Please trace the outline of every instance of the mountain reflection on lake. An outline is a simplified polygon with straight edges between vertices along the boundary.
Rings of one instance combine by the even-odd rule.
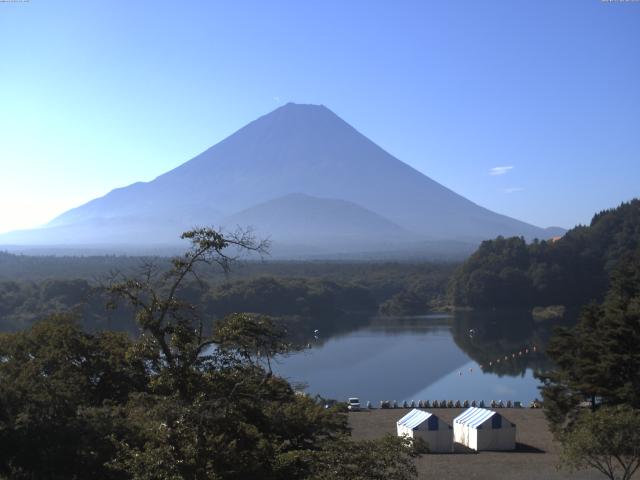
[[[343,323],[339,332],[322,326],[327,324],[320,321],[310,329],[309,340],[311,348],[278,360],[274,368],[277,373],[293,382],[305,383],[309,394],[342,400],[354,395],[377,406],[380,400],[414,401],[425,400],[504,400],[528,402],[540,396],[538,389],[540,383],[532,373],[548,368],[548,362],[543,352],[555,324],[534,322],[529,312],[493,312],[466,312],[451,314],[435,314],[416,317],[377,317],[366,320],[355,320],[350,330]],[[318,333],[314,339],[313,332],[317,327]]]

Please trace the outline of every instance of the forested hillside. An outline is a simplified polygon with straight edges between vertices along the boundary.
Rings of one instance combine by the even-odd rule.
[[[602,211],[594,216],[589,226],[579,226],[569,231],[561,238],[555,241],[537,241],[527,244],[523,238],[499,238],[483,242],[479,248],[454,274],[448,290],[450,301],[457,306],[483,307],[564,305],[575,306],[602,299],[608,287],[610,274],[620,261],[640,249],[640,200],[635,199],[614,209]]]

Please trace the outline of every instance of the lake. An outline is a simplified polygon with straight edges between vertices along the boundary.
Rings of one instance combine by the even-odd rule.
[[[539,384],[533,373],[548,368],[549,362],[543,354],[554,324],[534,322],[529,312],[507,311],[503,312],[467,312],[452,314],[436,314],[413,317],[376,317],[355,321],[350,326],[348,317],[340,324],[341,328],[323,328],[324,322],[319,321],[313,327],[319,332],[308,337],[309,348],[278,360],[273,370],[294,383],[306,383],[306,392],[343,401],[353,395],[378,407],[380,400],[414,401],[425,400],[485,400],[520,401],[524,403],[540,397]]]

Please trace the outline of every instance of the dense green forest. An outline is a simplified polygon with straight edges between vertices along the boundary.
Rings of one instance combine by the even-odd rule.
[[[341,314],[347,312],[376,312],[377,305],[367,291],[361,287],[319,280],[297,279],[280,279],[272,277],[261,277],[252,280],[223,283],[213,286],[195,281],[184,285],[178,293],[181,297],[196,306],[202,315],[214,320],[235,312],[251,312],[267,314],[277,317],[312,317]],[[93,285],[85,280],[47,280],[40,282],[0,282],[0,328],[5,331],[21,330],[54,313],[73,313],[81,322],[86,331],[106,330],[135,331],[136,327],[130,311],[125,305],[109,308],[111,297],[102,285]]]
[[[377,291],[400,284],[404,285],[406,277],[411,277],[442,272],[448,275],[458,263],[452,262],[404,261],[372,261],[304,260],[273,260],[266,254],[261,260],[255,256],[248,256],[235,262],[230,272],[225,272],[219,270],[203,269],[198,272],[199,277],[211,283],[252,278],[260,276],[312,278],[323,278],[336,281],[365,282]],[[0,251],[0,280],[15,280],[38,281],[49,279],[83,279],[93,281],[106,278],[114,272],[130,275],[138,273],[142,265],[153,263],[160,269],[169,269],[171,257],[111,255],[83,256],[25,255]]]
[[[115,271],[127,273],[133,273],[143,262],[152,260],[168,266],[169,258],[107,255],[99,256],[65,256],[43,255],[31,255],[15,254],[0,250],[0,280],[18,280],[39,281],[47,279],[82,279],[91,280],[104,277]]]
[[[447,284],[455,264],[408,264],[392,263],[368,264],[360,263],[246,262],[235,265],[231,273],[225,276],[219,272],[202,269],[196,278],[182,285],[180,295],[199,308],[200,313],[212,319],[219,319],[232,312],[253,312],[271,315],[289,327],[292,334],[299,335],[309,322],[322,318],[322,325],[339,326],[341,316],[359,314],[369,316],[378,312],[397,315],[425,313],[443,301]],[[23,329],[53,313],[73,313],[86,331],[119,330],[134,332],[138,329],[127,307],[105,308],[111,300],[104,289],[112,276],[139,275],[144,266],[154,264],[159,275],[170,268],[169,259],[132,257],[44,257],[39,269],[38,258],[0,253],[1,277],[17,276],[17,280],[0,280],[0,330],[11,331]]]
[[[635,199],[614,209],[602,211],[594,216],[589,226],[579,226],[569,231],[557,241],[535,241],[528,244],[521,238],[499,238],[483,242],[477,251],[455,272],[448,290],[450,301],[457,306],[486,307],[546,306],[553,305],[579,306],[595,300],[601,300],[608,288],[610,276],[620,259],[640,248],[640,200]]]

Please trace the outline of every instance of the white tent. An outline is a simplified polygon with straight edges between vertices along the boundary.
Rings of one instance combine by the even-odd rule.
[[[516,445],[516,426],[507,420],[500,414],[494,411],[473,407],[466,410],[454,419],[453,425],[454,435],[454,441],[464,445],[474,450],[514,450]]]
[[[451,452],[453,449],[453,442],[452,427],[438,418],[434,414],[416,409],[412,409],[410,412],[397,421],[397,432],[398,436],[407,436],[411,438],[420,438],[427,442],[430,452]]]

